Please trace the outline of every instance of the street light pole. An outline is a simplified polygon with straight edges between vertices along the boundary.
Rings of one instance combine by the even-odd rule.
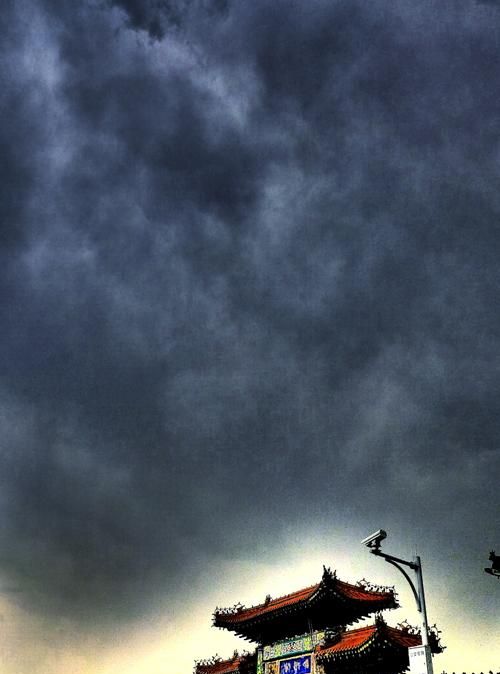
[[[379,530],[362,541],[370,550],[371,553],[383,558],[389,563],[394,566],[403,574],[410,586],[416,602],[418,611],[421,615],[422,627],[422,644],[425,654],[425,670],[426,674],[433,674],[432,661],[428,636],[428,624],[422,570],[422,564],[419,556],[415,556],[414,560],[410,561],[402,559],[381,551],[380,547],[382,541],[387,537],[387,533],[383,530]],[[406,570],[402,566],[410,567],[416,573],[417,581],[417,589]],[[420,671],[412,667],[411,671]],[[424,666],[423,661],[420,666]]]
[[[420,557],[416,555],[415,559],[416,571],[418,587],[418,593],[420,601],[420,609],[422,620],[423,627],[422,642],[424,646],[429,646],[428,637],[428,626],[426,605],[423,581],[422,568]]]

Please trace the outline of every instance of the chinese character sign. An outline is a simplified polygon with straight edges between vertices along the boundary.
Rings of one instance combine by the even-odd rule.
[[[279,674],[310,674],[311,670],[311,655],[306,655],[301,657],[281,661],[280,664]]]
[[[429,646],[419,646],[417,647],[410,647],[408,650],[409,654],[410,674],[433,674],[431,654]]]

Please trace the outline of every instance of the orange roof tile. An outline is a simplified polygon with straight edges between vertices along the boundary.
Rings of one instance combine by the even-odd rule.
[[[334,588],[335,592],[345,598],[358,602],[372,603],[377,602],[385,602],[389,604],[383,608],[397,607],[396,599],[392,590],[385,591],[374,591],[342,581],[338,580],[334,574],[325,570],[322,581],[316,584],[275,599],[270,599],[265,602],[255,606],[247,608],[242,607],[232,610],[216,609],[214,616],[216,624],[220,621],[226,624],[235,624],[242,623],[275,611],[305,603],[313,597],[315,593],[323,589],[327,584]]]
[[[418,634],[413,634],[407,631],[387,626],[382,620],[375,624],[344,632],[341,636],[339,641],[329,646],[320,646],[316,649],[320,658],[324,657],[329,658],[339,654],[351,651],[356,651],[378,638],[383,636],[394,645],[399,646],[405,649],[416,646],[421,645],[421,636]]]
[[[386,626],[387,635],[391,637],[391,641],[397,643],[403,647],[407,648],[421,645],[422,642],[421,635],[417,634],[413,634],[394,628]]]
[[[200,662],[196,664],[195,671],[196,674],[235,674],[239,672],[241,667],[247,665],[252,656],[246,655],[240,655],[237,652],[232,658],[225,660],[214,659],[213,661]]]
[[[362,587],[338,580],[337,584],[343,595],[350,598],[362,601],[371,601],[386,600],[394,593],[387,591],[378,591],[368,590]]]
[[[339,641],[331,646],[320,647],[320,653],[323,655],[355,649],[368,642],[374,635],[377,631],[377,626],[375,625],[368,626],[348,631],[343,633]]]
[[[245,621],[257,616],[308,600],[320,588],[321,582],[309,587],[275,599],[271,599],[267,602],[248,608],[243,608],[237,612],[233,613],[216,612],[216,615],[223,617],[226,622],[240,622]]]

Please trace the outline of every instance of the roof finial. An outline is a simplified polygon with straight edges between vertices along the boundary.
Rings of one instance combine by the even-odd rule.
[[[323,575],[322,577],[323,581],[331,580],[336,579],[336,572],[335,570],[332,572],[331,568],[324,565],[323,566]]]

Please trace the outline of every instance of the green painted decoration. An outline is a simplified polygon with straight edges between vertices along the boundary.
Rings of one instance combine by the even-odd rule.
[[[270,645],[263,647],[263,660],[266,661],[285,656],[303,653],[312,651],[324,638],[325,632],[323,630],[291,639],[280,641]]]

